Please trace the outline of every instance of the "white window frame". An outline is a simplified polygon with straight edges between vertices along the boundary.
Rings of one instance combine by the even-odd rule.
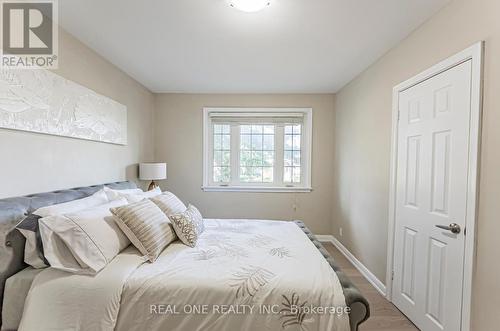
[[[311,108],[203,108],[203,184],[202,189],[207,192],[219,192],[223,191],[234,192],[311,192],[312,144],[312,114],[313,112]],[[301,183],[284,183],[281,185],[262,183],[248,183],[235,185],[227,184],[214,183],[212,173],[213,169],[213,142],[212,121],[210,117],[212,113],[242,113],[278,114],[283,113],[300,114],[303,118],[301,141],[301,164],[302,178]],[[275,160],[279,164],[284,162],[277,158],[282,156],[282,152],[278,151],[278,147],[282,149],[283,142],[278,142],[275,146]],[[231,154],[231,167],[233,172],[239,170],[233,162],[237,158]],[[273,176],[283,176],[283,170],[279,166],[275,166],[278,171]],[[231,147],[239,146],[239,142],[231,139]],[[281,178],[280,182],[284,182]],[[234,150],[232,147],[232,154]]]

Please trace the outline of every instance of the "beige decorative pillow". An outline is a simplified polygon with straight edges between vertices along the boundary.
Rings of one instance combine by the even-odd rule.
[[[185,244],[191,247],[195,247],[200,234],[205,230],[202,216],[198,209],[192,205],[189,205],[186,211],[182,213],[169,216],[175,231],[180,240]]]
[[[151,198],[149,199],[153,202],[168,216],[175,214],[179,214],[185,212],[187,208],[181,200],[171,192],[165,192],[160,195]]]
[[[112,208],[111,212],[116,216],[115,220],[120,228],[140,252],[148,257],[149,261],[154,262],[166,246],[176,239],[175,233],[167,216],[154,203],[147,199],[141,201],[120,207]]]

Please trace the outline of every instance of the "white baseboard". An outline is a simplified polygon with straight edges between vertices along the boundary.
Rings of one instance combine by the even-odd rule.
[[[335,237],[331,235],[316,235],[317,239],[322,242],[329,242],[333,244],[356,268],[367,280],[371,285],[385,297],[386,295],[386,288],[384,284],[365,266],[339,241]]]

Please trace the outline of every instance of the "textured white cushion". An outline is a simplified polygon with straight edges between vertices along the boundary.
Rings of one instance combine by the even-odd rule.
[[[149,261],[154,262],[162,251],[167,246],[176,239],[175,233],[167,216],[154,203],[147,199],[142,201],[124,206],[110,209],[116,217],[116,221],[118,225],[138,250],[147,257]]]
[[[127,200],[122,198],[100,206],[74,213],[52,216],[40,219],[40,231],[43,243],[44,253],[46,258],[54,268],[70,272],[85,274],[95,274],[103,268],[122,250],[131,243],[117,225],[109,209],[128,204]]]
[[[105,188],[103,189],[109,200],[110,201],[122,198],[125,195],[135,195],[144,193],[145,192],[138,188],[134,189],[117,190],[111,189],[107,187],[103,187]]]
[[[121,198],[126,198],[129,203],[133,203],[138,202],[146,198],[154,197],[161,194],[161,189],[158,187],[150,191],[145,192],[140,189],[116,190],[114,190],[107,188],[104,189],[110,201]]]
[[[204,226],[203,219],[201,214],[195,206],[189,205],[186,211],[182,213],[169,216],[175,231],[180,240],[185,244],[191,247],[195,247],[200,234],[204,231],[205,227]]]
[[[55,215],[59,215],[78,211],[90,208],[96,206],[108,203],[110,201],[105,193],[104,189],[98,191],[92,195],[88,197],[59,204],[49,206],[40,208],[33,212],[33,214],[44,217]]]
[[[157,187],[152,190],[144,192],[143,195],[146,198],[150,198],[155,197],[162,194],[161,188]]]
[[[80,211],[92,207],[108,203],[109,201],[107,196],[103,190],[100,190],[88,197],[59,204],[43,207],[36,210],[32,214],[42,217],[46,217],[55,215],[59,215],[67,213]],[[43,253],[39,248],[39,243],[37,237],[37,228],[33,227],[30,229],[17,228],[26,238],[24,260],[27,264],[35,268],[43,268],[48,267],[43,259]],[[27,217],[33,217],[31,215]]]
[[[149,199],[153,202],[168,216],[175,214],[178,214],[183,212],[187,209],[183,202],[176,196],[170,192],[165,192],[162,194]]]

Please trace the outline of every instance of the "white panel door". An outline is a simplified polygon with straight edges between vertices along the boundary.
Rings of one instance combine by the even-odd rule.
[[[467,186],[471,89],[471,61],[467,61],[399,93],[398,151],[397,172],[393,296],[393,303],[423,331],[460,331],[464,255],[465,243],[466,198]]]

